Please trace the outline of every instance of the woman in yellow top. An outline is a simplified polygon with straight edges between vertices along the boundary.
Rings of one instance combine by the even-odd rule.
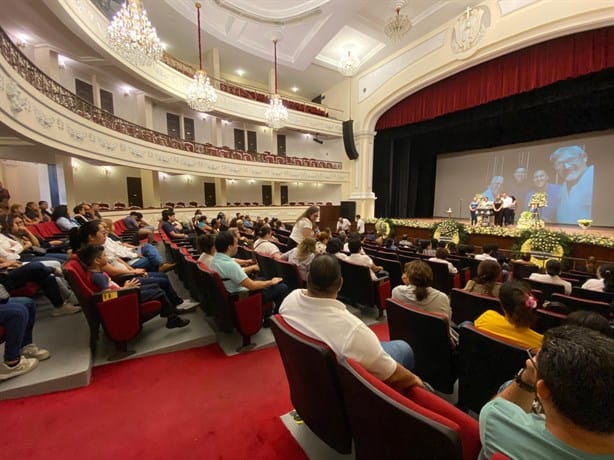
[[[474,326],[479,329],[493,334],[524,348],[542,348],[543,335],[532,330],[531,326],[535,323],[537,303],[535,299],[531,294],[530,287],[526,282],[513,281],[502,284],[499,293],[499,298],[504,312],[504,316],[493,310],[488,310],[475,320]]]

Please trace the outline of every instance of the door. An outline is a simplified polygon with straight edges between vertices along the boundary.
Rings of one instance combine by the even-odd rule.
[[[281,185],[280,188],[281,201],[281,205],[288,204],[288,186],[286,185]]]
[[[204,198],[205,206],[208,207],[215,207],[216,205],[216,196],[215,183],[211,183],[205,182],[204,185]]]
[[[137,206],[141,208],[143,207],[143,200],[141,178],[139,177],[127,177],[127,188],[128,202],[128,206]]]
[[[272,186],[270,185],[262,185],[262,202],[264,206],[268,206],[272,205]]]

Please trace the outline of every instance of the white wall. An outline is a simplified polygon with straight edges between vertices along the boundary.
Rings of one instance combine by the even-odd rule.
[[[160,174],[159,186],[160,194],[160,199],[162,203],[183,201],[187,204],[191,201],[195,201],[200,204],[204,202],[204,182],[214,182],[214,179],[191,175],[176,175]]]
[[[20,203],[24,205],[29,201],[37,201],[44,200],[49,201],[49,183],[47,173],[47,165],[38,163],[30,163],[8,160],[1,160],[0,165],[2,172],[2,180],[4,185],[9,191],[11,195],[10,203]]]
[[[127,186],[126,177],[141,177],[140,169],[120,166],[101,166],[95,165],[73,158],[72,162],[74,182],[74,196],[76,202],[82,202],[103,201],[112,204],[117,200],[128,204]]]

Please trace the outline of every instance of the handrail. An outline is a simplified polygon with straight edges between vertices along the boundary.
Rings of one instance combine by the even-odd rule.
[[[225,79],[221,79],[208,75],[214,86],[218,89],[227,93],[259,102],[268,103],[270,98],[270,94],[258,88],[247,85],[240,85]],[[341,112],[341,110],[321,105],[313,102],[281,96],[289,109],[320,116],[329,117],[329,110]],[[190,65],[165,52],[163,52],[162,62],[182,74],[192,78],[197,70]]]
[[[189,152],[245,161],[254,161],[258,162],[332,169],[342,169],[342,163],[305,158],[289,157],[256,152],[250,153],[231,149],[227,147],[221,147],[189,141],[167,135],[141,126],[118,117],[82,99],[65,88],[48,76],[27,58],[10,39],[0,26],[0,53],[19,75],[40,92],[50,99],[76,114],[97,124],[134,138],[159,145]]]

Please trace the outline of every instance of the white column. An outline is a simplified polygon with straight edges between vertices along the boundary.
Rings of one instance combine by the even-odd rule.
[[[353,161],[353,167],[351,179],[350,194],[349,199],[357,202],[357,214],[360,214],[363,218],[374,217],[374,212],[376,196],[372,191],[373,161],[374,137],[376,133],[372,131],[360,131],[355,134],[355,142],[359,155],[358,160]]]

